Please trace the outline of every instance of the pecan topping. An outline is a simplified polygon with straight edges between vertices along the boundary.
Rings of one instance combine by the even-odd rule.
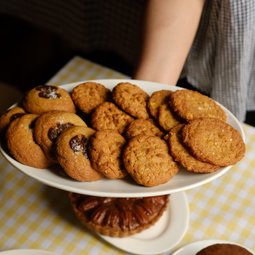
[[[104,225],[112,227],[118,227],[120,219],[119,216],[119,211],[116,207],[112,207],[111,211],[110,209],[109,211],[106,217],[105,216]]]
[[[83,212],[89,211],[90,210],[98,206],[99,204],[99,200],[98,200],[93,197],[89,197],[84,201],[85,200],[80,201],[78,205],[78,209]]]
[[[51,141],[55,141],[58,136],[66,129],[69,127],[73,126],[73,124],[71,123],[62,123],[64,124],[56,123],[58,124],[54,127],[50,128],[48,132],[48,136]]]
[[[43,85],[36,87],[36,90],[40,91],[39,93],[39,97],[45,98],[48,99],[56,99],[61,97],[62,96],[58,93],[57,92],[58,88],[56,86],[46,85]]]
[[[77,135],[72,138],[71,139],[69,143],[71,149],[75,152],[82,152],[82,154],[88,158],[87,149],[88,144],[88,140],[85,136],[81,135]]]
[[[109,209],[109,207],[105,206],[100,206],[102,207],[97,207],[93,212],[91,215],[91,221],[96,224],[98,225],[102,225]]]
[[[77,201],[77,209],[90,221],[97,225],[106,226],[110,228],[118,228],[125,231],[131,231],[139,228],[139,226],[148,224],[155,216],[159,211],[158,209],[164,207],[164,202],[168,200],[166,196],[151,197],[143,198],[103,198],[88,196],[79,195],[79,199]]]

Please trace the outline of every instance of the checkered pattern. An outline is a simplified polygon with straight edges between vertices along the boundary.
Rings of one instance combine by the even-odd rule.
[[[50,250],[60,255],[72,254],[77,255],[107,255],[127,254],[103,241],[80,226],[72,212],[66,196],[66,192],[46,186],[16,170],[0,156],[0,167],[1,171],[0,180],[0,250],[19,248],[29,248]],[[197,240],[208,239],[225,239],[242,244],[255,251],[255,187],[255,128],[244,124],[247,143],[247,152],[245,158],[235,166],[225,175],[209,183],[197,188],[186,191],[190,207],[190,222],[188,230],[182,241],[176,248]],[[58,73],[50,80],[48,84],[61,84],[89,79],[104,78],[126,78],[126,76],[88,61],[75,57]]]

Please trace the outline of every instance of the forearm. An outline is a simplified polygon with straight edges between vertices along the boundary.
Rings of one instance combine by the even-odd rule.
[[[144,30],[144,35],[140,59],[136,70],[134,74],[133,78],[138,79],[155,81],[175,85],[177,82],[190,49],[196,33],[199,23],[203,7],[204,0],[149,0],[147,8]]]

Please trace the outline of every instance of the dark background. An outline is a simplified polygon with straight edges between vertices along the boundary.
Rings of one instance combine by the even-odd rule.
[[[58,36],[44,29],[38,28],[23,20],[10,16],[4,15],[0,15],[0,29],[1,33],[0,48],[0,82],[13,85],[18,88],[23,92],[37,85],[44,84],[61,68],[74,56],[77,55],[116,70],[130,76],[132,76],[133,66],[128,63],[120,56],[113,52],[93,51],[95,52],[86,52],[78,50],[72,45]],[[255,112],[247,112],[246,123],[255,126]],[[182,80],[180,84],[186,87],[190,86],[187,82]]]

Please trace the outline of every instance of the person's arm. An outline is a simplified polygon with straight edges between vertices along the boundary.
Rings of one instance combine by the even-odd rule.
[[[146,12],[144,30],[143,41],[141,51],[141,57],[133,77],[135,79],[155,81],[163,83],[175,85],[177,82],[190,49],[196,33],[204,4],[204,0],[149,0]]]

